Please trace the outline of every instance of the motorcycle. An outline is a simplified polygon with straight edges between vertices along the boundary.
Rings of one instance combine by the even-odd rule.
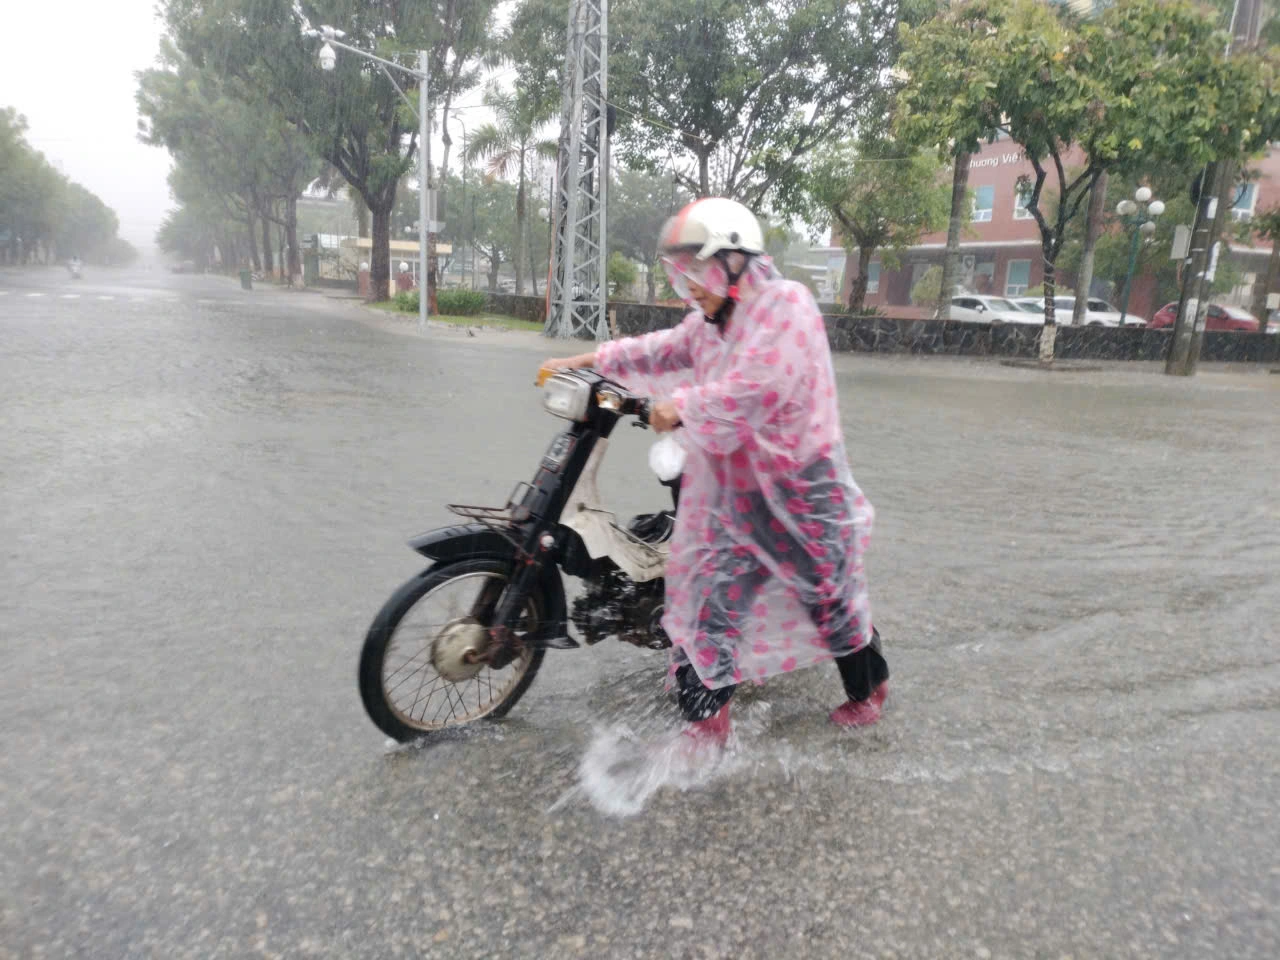
[[[367,632],[359,663],[359,687],[366,713],[385,734],[401,742],[481,719],[498,719],[510,711],[533,683],[548,649],[575,649],[582,645],[570,635],[570,623],[588,647],[612,636],[654,651],[671,647],[661,622],[664,611],[664,573],[679,495],[680,477],[661,482],[670,489],[672,509],[635,517],[624,526],[602,504],[596,479],[613,431],[626,418],[647,429],[650,403],[589,370],[557,372],[543,367],[537,378],[546,411],[571,423],[553,438],[531,482],[519,484],[504,507],[452,505],[448,509],[465,522],[416,536],[408,545],[433,563],[388,598]],[[567,606],[564,577],[580,578],[586,587],[571,609]]]
[[[82,271],[82,267],[79,261],[72,261],[67,264],[67,268],[72,279],[81,279]]]

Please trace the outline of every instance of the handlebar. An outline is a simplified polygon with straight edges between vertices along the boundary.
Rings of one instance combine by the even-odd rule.
[[[535,382],[538,387],[542,387],[553,376],[560,373],[566,373],[588,381],[595,391],[605,387],[610,392],[618,395],[622,402],[617,412],[635,417],[638,426],[649,427],[653,406],[653,399],[633,394],[618,384],[605,378],[590,368],[581,368],[573,370],[561,370],[543,366],[539,371]]]

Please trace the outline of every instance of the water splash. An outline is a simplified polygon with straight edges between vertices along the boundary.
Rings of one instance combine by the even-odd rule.
[[[701,789],[730,776],[758,767],[764,758],[757,756],[757,747],[770,724],[770,704],[759,700],[742,704],[735,702],[734,727],[725,746],[695,741],[683,734],[683,724],[673,727],[669,717],[643,716],[630,723],[612,723],[597,729],[578,766],[577,783],[564,792],[547,811],[554,813],[580,798],[608,816],[628,817],[640,813],[655,793],[667,787],[684,792]]]

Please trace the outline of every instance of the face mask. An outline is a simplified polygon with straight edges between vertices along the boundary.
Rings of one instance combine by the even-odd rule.
[[[729,288],[729,277],[724,265],[719,259],[699,259],[691,254],[675,254],[661,259],[669,280],[673,289],[680,298],[688,302],[693,300],[690,283],[696,284],[715,296],[727,297]]]

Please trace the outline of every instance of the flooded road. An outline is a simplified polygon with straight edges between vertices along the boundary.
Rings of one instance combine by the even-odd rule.
[[[420,568],[405,539],[448,520],[446,502],[498,503],[529,473],[555,429],[530,381],[549,345],[524,334],[389,333],[358,308],[312,295],[240,290],[224,279],[92,273],[72,289],[64,274],[0,274],[0,634],[6,666],[0,677],[0,957],[529,957],[1268,958],[1280,952],[1280,410],[1280,377],[1241,371],[1176,382],[1133,367],[1050,375],[969,361],[838,357],[837,367],[854,474],[878,510],[871,554],[872,599],[894,678],[884,721],[870,732],[836,732],[824,719],[841,697],[835,672],[803,671],[741,695],[737,752],[719,767],[648,793],[632,817],[609,816],[607,788],[580,775],[583,759],[624,725],[645,740],[668,736],[676,714],[661,692],[662,656],[615,644],[549,654],[537,681],[509,718],[414,749],[390,749],[360,709],[354,670],[365,628],[391,589]],[[651,435],[626,430],[606,467],[605,493],[622,513],[660,506],[664,494],[643,466]]]

